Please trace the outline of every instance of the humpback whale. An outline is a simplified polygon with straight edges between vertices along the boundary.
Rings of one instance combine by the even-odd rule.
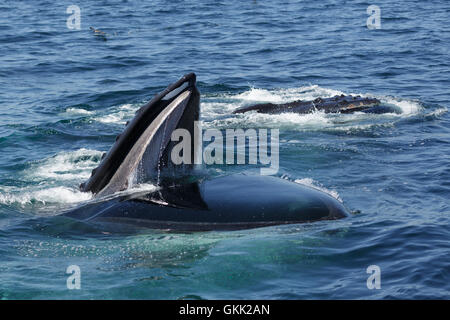
[[[288,112],[303,114],[311,113],[315,111],[323,111],[326,113],[352,113],[356,112],[373,113],[397,113],[400,111],[393,107],[382,105],[379,99],[359,96],[343,95],[343,94],[328,98],[316,98],[315,100],[307,101],[299,100],[291,102],[280,104],[267,103],[245,106],[233,111],[234,114],[238,114],[253,111],[260,113],[276,114]]]
[[[174,144],[170,139],[172,131],[182,128],[194,133],[194,123],[199,117],[200,94],[196,86],[196,76],[191,72],[169,86],[137,111],[135,117],[129,122],[112,147],[102,158],[100,165],[92,171],[91,177],[79,186],[81,190],[95,194],[95,200],[64,213],[67,217],[95,224],[100,223],[120,225],[126,224],[159,229],[182,231],[233,230],[268,226],[338,219],[348,216],[348,211],[342,203],[324,192],[276,177],[259,175],[237,174],[215,177],[198,175],[191,165],[184,164],[181,171],[169,159]],[[119,193],[134,184],[149,181],[158,186],[152,191],[127,194]],[[191,155],[193,161],[196,155],[194,151]],[[195,146],[192,140],[192,151]]]

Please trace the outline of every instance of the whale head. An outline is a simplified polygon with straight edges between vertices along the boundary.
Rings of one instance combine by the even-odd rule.
[[[198,120],[200,95],[196,85],[196,76],[193,72],[185,75],[176,82],[170,85],[137,111],[135,116],[127,125],[124,131],[118,136],[114,145],[104,156],[99,166],[93,170],[90,178],[79,186],[81,191],[90,192],[99,195],[106,195],[127,189],[131,183],[137,183],[154,179],[161,168],[170,165],[169,156],[174,144],[171,140],[171,135],[174,130],[180,128],[188,130],[193,137],[194,127],[194,122]],[[191,164],[195,156],[193,151]],[[193,142],[190,150],[194,150]]]

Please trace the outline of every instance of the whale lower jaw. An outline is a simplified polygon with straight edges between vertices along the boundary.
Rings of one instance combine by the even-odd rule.
[[[238,230],[290,224],[308,223],[317,221],[341,219],[349,215],[348,211],[339,201],[327,194],[315,189],[279,178],[268,176],[236,174],[202,180],[196,182],[160,188],[151,192],[130,194],[88,204],[66,213],[65,216],[97,225],[109,231],[111,225],[128,225],[140,228],[147,228],[176,231]]]

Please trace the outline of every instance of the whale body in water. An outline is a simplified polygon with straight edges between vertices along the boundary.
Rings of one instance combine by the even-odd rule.
[[[283,179],[271,176],[236,174],[218,177],[198,176],[192,170],[192,166],[184,164],[181,171],[169,159],[174,142],[170,140],[172,131],[182,128],[194,135],[194,122],[199,119],[200,94],[196,86],[196,76],[192,72],[169,86],[137,111],[135,117],[129,122],[112,147],[102,158],[100,165],[92,171],[91,177],[79,186],[81,190],[95,194],[95,200],[63,214],[68,217],[86,222],[122,225],[128,224],[158,229],[186,231],[233,230],[287,224],[339,219],[348,216],[348,212],[342,203],[324,192]],[[117,193],[129,188],[131,180],[133,184],[150,181],[158,186],[154,190],[127,194]],[[191,163],[194,163],[195,152],[191,152]],[[164,170],[174,174],[161,174]],[[192,151],[196,147],[192,141]],[[183,172],[183,176],[177,174]]]
[[[372,113],[378,114],[383,113],[398,113],[402,111],[393,106],[383,105],[379,99],[367,97],[344,95],[343,94],[328,98],[317,98],[314,100],[298,100],[291,102],[278,104],[270,103],[264,103],[241,107],[233,111],[234,114],[238,114],[253,111],[260,113],[274,114],[285,113],[293,113],[306,114],[318,111],[322,111],[326,113],[342,113],[344,114],[357,112]]]

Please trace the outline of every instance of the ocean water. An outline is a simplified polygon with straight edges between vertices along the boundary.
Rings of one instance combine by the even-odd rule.
[[[309,1],[81,1],[1,1],[0,10],[0,299],[14,299],[389,299],[450,298],[450,115],[450,3],[446,0],[420,1]],[[229,232],[169,233],[147,229],[131,234],[104,234],[84,223],[60,223],[59,213],[91,200],[91,195],[78,192],[78,185],[85,180],[140,105],[186,72],[196,72],[201,93],[202,124],[206,128],[278,128],[280,132],[280,169],[277,176],[323,190],[340,200],[353,212],[348,219]],[[230,115],[235,108],[254,102],[279,102],[330,96],[343,93],[376,97],[403,110],[400,114],[334,114]],[[69,290],[66,285],[68,265],[81,267],[81,290]],[[70,4],[81,8],[81,30],[70,30],[66,24]],[[366,269],[375,264],[381,270],[381,289],[368,289]],[[381,29],[371,29],[366,26],[369,5],[378,5],[381,10]],[[217,168],[225,173],[254,170],[246,165]],[[107,36],[95,36],[88,27],[103,29]]]

